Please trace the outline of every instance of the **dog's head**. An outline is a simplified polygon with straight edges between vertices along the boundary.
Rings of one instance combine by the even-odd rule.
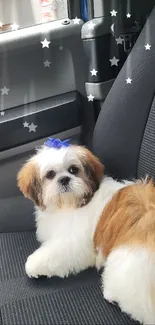
[[[78,208],[86,205],[92,198],[94,194],[98,189],[103,176],[103,170],[104,168],[100,161],[86,148],[79,146],[71,146],[67,147],[63,147],[58,150],[57,148],[51,148],[44,146],[22,167],[17,176],[18,181],[18,185],[20,189],[26,197],[34,201],[34,203],[42,209]]]

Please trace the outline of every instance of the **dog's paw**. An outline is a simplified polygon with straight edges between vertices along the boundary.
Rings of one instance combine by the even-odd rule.
[[[43,255],[42,257],[41,251],[38,250],[33,253],[33,254],[29,256],[26,262],[25,267],[26,274],[31,278],[38,278],[40,276],[45,276],[50,277],[48,267],[46,265],[45,260]]]
[[[39,265],[37,259],[36,259],[34,254],[33,254],[29,256],[26,262],[25,266],[25,270],[28,276],[28,277],[33,278],[38,278],[39,274],[38,273],[39,269]]]

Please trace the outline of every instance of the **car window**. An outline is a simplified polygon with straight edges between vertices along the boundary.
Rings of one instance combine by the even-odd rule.
[[[44,23],[51,21],[68,17],[67,0],[11,0],[3,1],[5,0],[0,0],[0,32],[12,31],[21,28],[32,26],[37,24]]]

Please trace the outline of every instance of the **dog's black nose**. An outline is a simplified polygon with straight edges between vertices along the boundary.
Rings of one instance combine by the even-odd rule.
[[[64,177],[60,179],[60,183],[64,186],[67,186],[69,184],[70,178],[71,177],[66,177],[68,176]]]

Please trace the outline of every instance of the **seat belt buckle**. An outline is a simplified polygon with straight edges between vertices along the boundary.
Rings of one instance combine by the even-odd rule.
[[[124,50],[128,55],[131,50],[140,32],[140,25],[135,21],[131,21],[128,24],[124,22],[125,23],[119,24],[117,23],[115,24],[113,33],[116,38],[121,37],[123,40]]]

